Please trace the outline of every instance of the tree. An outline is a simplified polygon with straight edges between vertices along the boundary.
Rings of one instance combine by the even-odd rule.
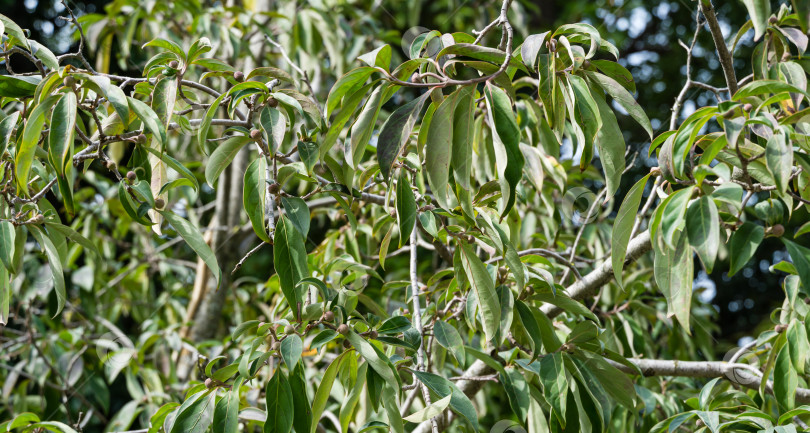
[[[399,41],[374,19],[379,2],[313,2],[304,8],[292,1],[244,6],[122,0],[107,5],[106,14],[75,15],[65,2],[65,19],[77,29],[77,50],[57,56],[1,14],[6,75],[0,75],[0,181],[0,322],[3,326],[0,374],[4,382],[0,429],[8,431],[239,431],[409,431],[741,431],[794,432],[810,423],[810,389],[806,382],[810,249],[803,247],[810,193],[810,117],[806,52],[810,11],[804,2],[742,1],[751,19],[738,27],[729,47],[710,0],[695,3],[694,38],[686,44],[685,84],[672,106],[671,120],[657,133],[637,97],[654,90],[637,87],[616,46],[588,23],[563,24],[542,32],[515,32],[528,3],[505,0],[485,8],[492,20],[452,32],[425,31]],[[768,270],[779,278],[785,301],[771,315],[766,331],[723,357],[711,334],[719,326],[714,309],[692,290],[697,270],[743,273],[765,239],[779,241],[782,260]],[[692,65],[702,32],[714,41],[722,89]],[[645,133],[657,165],[647,172],[636,167],[641,154],[625,143],[628,120]],[[734,61],[739,42],[750,32],[756,42],[744,74]],[[680,119],[692,88],[716,97]],[[16,68],[22,58],[33,73]],[[126,73],[134,63],[142,74]]]

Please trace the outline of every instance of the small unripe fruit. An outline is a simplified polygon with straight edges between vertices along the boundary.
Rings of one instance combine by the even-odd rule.
[[[271,349],[275,351],[278,351],[280,348],[281,344],[279,341],[275,341],[272,345]]]
[[[244,81],[245,75],[244,77],[244,73],[240,71],[235,71],[237,72],[234,72],[233,76],[236,81],[240,82]]]
[[[145,134],[138,134],[140,135],[136,136],[136,142],[140,144],[145,144],[147,140],[147,138]]]
[[[591,63],[589,60],[584,60],[582,67],[586,69],[590,67]]]
[[[295,328],[292,326],[288,326],[285,331],[286,331],[286,334],[291,335],[295,333]]]
[[[177,69],[179,66],[179,62],[176,60],[172,60],[174,61],[169,62],[169,67],[173,69]]]
[[[278,100],[272,97],[270,97],[267,101],[267,105],[274,108],[278,106]]]
[[[280,186],[279,184],[275,182],[269,185],[268,184],[268,189],[271,194],[277,194],[280,190]]]
[[[780,325],[775,326],[774,330],[778,333],[782,333],[783,332],[787,329],[787,325],[782,324],[778,324]]]
[[[34,217],[34,222],[37,224],[42,224],[45,222],[45,218],[44,215],[40,214],[39,214]]]
[[[371,332],[370,330],[369,337],[372,339],[376,339],[378,336],[378,332],[376,330],[372,330]]]
[[[753,105],[749,103],[745,103],[747,104],[744,104],[743,109],[744,111],[749,112],[753,109]]]
[[[346,335],[349,333],[349,329],[348,325],[344,324],[341,324],[337,329],[337,330],[340,334],[345,336]]]
[[[551,52],[556,52],[556,48],[557,42],[555,39],[551,39],[547,44],[548,50]]]
[[[771,232],[775,237],[779,237],[783,236],[785,232],[785,227],[781,224],[777,224],[773,226],[772,225]]]
[[[343,345],[344,348],[348,349],[352,347],[352,345],[348,340],[344,340]]]
[[[158,198],[156,199],[155,200],[155,208],[161,210],[165,207],[165,202],[162,198]]]
[[[332,322],[334,319],[334,313],[331,311],[326,311],[323,316],[323,320],[327,322]]]
[[[116,170],[117,168],[117,166],[115,162],[111,160],[109,160],[105,162],[106,169],[107,168],[112,171]]]
[[[131,183],[133,183],[137,181],[137,176],[135,172],[133,171],[129,171],[126,175],[127,180]]]
[[[76,83],[76,79],[72,76],[69,75],[64,78],[63,83],[65,87],[72,88],[74,87]]]
[[[778,19],[774,16],[771,16],[768,21],[770,25],[771,24],[776,24],[778,23]]]
[[[213,381],[211,378],[207,378],[204,383],[206,388],[211,389],[213,386]]]
[[[250,138],[254,140],[254,141],[258,141],[261,140],[262,136],[262,134],[260,130],[256,129],[252,129],[250,132]]]

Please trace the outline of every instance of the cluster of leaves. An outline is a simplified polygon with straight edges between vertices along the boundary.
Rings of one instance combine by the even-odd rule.
[[[117,432],[139,425],[153,432],[253,431],[310,433],[328,425],[340,431],[405,430],[420,424],[478,431],[499,419],[512,419],[534,431],[674,431],[695,417],[703,430],[791,432],[810,415],[805,378],[808,348],[805,298],[810,292],[810,249],[783,239],[791,260],[771,267],[784,274],[785,305],[772,318],[779,326],[760,334],[748,376],[709,381],[647,377],[666,373],[639,368],[638,359],[700,359],[713,356],[711,311],[692,298],[696,255],[707,272],[728,262],[730,276],[744,268],[765,237],[783,237],[785,223],[810,205],[810,95],[807,90],[807,15],[783,6],[774,17],[757,2],[747,2],[753,20],[741,27],[736,40],[753,27],[758,38],[749,81],[716,105],[697,109],[676,129],[657,135],[633,95],[637,91],[630,72],[617,62],[619,51],[589,24],[570,24],[515,42],[505,0],[501,14],[478,34],[426,32],[412,41],[401,63],[388,44],[367,53],[329,36],[341,27],[328,5],[303,8],[288,34],[309,37],[300,49],[302,63],[320,48],[327,52],[335,84],[320,96],[297,65],[244,67],[255,36],[275,37],[266,19],[282,19],[294,1],[275,14],[183,3],[152,5],[131,0],[111,3],[107,14],[77,19],[98,42],[95,69],[80,52],[57,57],[1,14],[4,56],[23,55],[37,68],[36,74],[0,74],[0,184],[0,322],[18,334],[3,345],[17,365],[1,365],[8,416],[0,431],[72,431],[87,425]],[[245,216],[246,240],[272,245],[272,270],[234,280],[219,267],[227,261],[206,235],[234,209]],[[192,341],[183,330],[203,264],[214,279],[209,291],[233,290],[227,336],[213,341]],[[617,118],[629,115],[650,137],[659,165],[616,200],[630,153]],[[117,39],[122,63],[129,60],[136,31],[151,37],[134,56],[145,54],[141,78],[109,74],[110,47]],[[196,372],[178,366],[189,347],[201,353]],[[598,190],[584,208],[566,193],[577,188]],[[707,363],[690,374],[673,363],[670,375],[713,377]],[[152,31],[160,20],[191,23],[177,31]],[[135,339],[118,329],[124,317],[139,322]],[[124,381],[126,403],[110,407],[110,395]],[[485,45],[498,27],[502,31],[498,47]],[[214,204],[216,217],[202,216],[206,201]],[[98,357],[85,365],[90,339]],[[200,265],[163,255],[199,257]],[[584,304],[583,297],[599,292],[599,300]],[[171,249],[181,238],[191,250]],[[482,382],[484,386],[484,402],[474,396]],[[222,320],[197,312],[195,320]],[[560,155],[567,145],[575,158]]]

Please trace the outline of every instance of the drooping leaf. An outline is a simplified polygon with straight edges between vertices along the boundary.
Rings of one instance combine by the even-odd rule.
[[[480,309],[484,328],[484,332],[487,340],[492,340],[498,331],[501,318],[500,304],[496,293],[494,284],[484,264],[474,252],[471,246],[466,243],[462,242],[458,245],[461,252],[461,263],[464,271],[476,295]]]
[[[288,219],[295,227],[298,232],[304,237],[308,236],[310,225],[310,211],[306,201],[298,197],[281,196],[281,203]]]
[[[295,316],[298,317],[298,308],[302,301],[302,296],[296,288],[302,278],[309,276],[306,251],[303,238],[286,216],[282,216],[279,220],[275,230],[274,241],[274,264],[284,296]]]
[[[444,99],[434,112],[429,125],[427,139],[425,146],[425,157],[427,180],[440,206],[444,208],[448,206],[447,198],[448,182],[450,166],[453,149],[453,119],[460,89]]]
[[[417,206],[413,192],[411,188],[411,184],[408,180],[408,172],[405,170],[401,170],[400,175],[397,181],[396,192],[396,211],[399,224],[400,234],[399,246],[401,247],[409,241],[412,232],[414,228],[417,215]]]
[[[743,3],[748,11],[754,26],[755,32],[754,40],[758,40],[766,31],[768,24],[768,20],[771,15],[771,8],[770,1],[766,0],[742,0]]]
[[[386,181],[389,179],[392,167],[394,163],[402,151],[409,138],[415,124],[417,117],[421,111],[425,101],[429,96],[431,92],[426,92],[421,96],[411,101],[400,107],[391,114],[382,126],[378,139],[377,146],[377,158],[381,173]]]
[[[651,175],[647,175],[633,185],[620,206],[615,220],[613,224],[612,235],[612,248],[611,259],[613,272],[618,285],[623,287],[623,273],[624,263],[632,229],[634,225],[639,206],[648,180]]]
[[[686,215],[686,231],[690,245],[696,250],[708,274],[712,271],[720,244],[720,237],[719,214],[716,206],[713,200],[708,196],[703,196],[689,205]]]
[[[205,168],[205,177],[208,184],[213,187],[221,173],[228,167],[235,157],[238,152],[247,144],[251,142],[251,138],[244,136],[233,136],[218,145],[216,149],[212,153]]]
[[[15,171],[18,189],[26,195],[28,192],[28,183],[36,149],[38,146],[41,134],[47,114],[51,108],[63,95],[57,94],[49,96],[33,108],[26,121],[22,137],[22,141],[18,145],[15,161]]]
[[[170,433],[202,433],[206,431],[213,421],[215,393],[210,390],[201,391],[185,401],[178,409],[177,415],[171,427]]]
[[[67,293],[64,278],[63,266],[59,252],[56,246],[46,232],[35,226],[30,226],[29,230],[46,254],[48,261],[50,271],[57,297],[57,310],[54,317],[62,311],[65,305],[67,298]]]
[[[451,395],[450,408],[457,413],[464,417],[472,426],[475,432],[479,430],[478,416],[473,405],[467,396],[452,382],[440,376],[431,373],[412,370],[417,379],[424,384],[440,398],[444,398]]]
[[[243,185],[243,205],[246,211],[254,231],[259,238],[265,242],[270,243],[271,240],[267,232],[266,223],[267,173],[267,165],[265,157],[259,157],[252,162],[245,171]]]
[[[241,385],[241,379],[234,384],[231,390],[227,391],[225,394],[216,404],[213,417],[213,430],[217,432],[228,433],[237,433],[238,429],[239,397],[239,385]]]
[[[292,431],[294,412],[292,391],[285,373],[281,370],[277,369],[268,383],[266,387],[266,409],[267,416],[264,426],[263,433],[288,433]]]
[[[744,267],[754,254],[764,237],[764,228],[751,222],[746,222],[736,230],[732,235],[729,241],[729,250],[735,253],[730,255],[730,263],[729,276],[732,276]]]
[[[692,287],[694,276],[692,252],[687,242],[687,235],[683,232],[676,233],[673,247],[666,245],[661,238],[652,238],[655,253],[654,266],[655,281],[667,300],[668,317],[675,316],[689,335],[691,333],[689,320],[692,294]]]
[[[793,263],[799,275],[802,287],[805,293],[810,294],[810,249],[807,248],[782,238],[782,241],[785,245]],[[760,234],[760,241],[763,239]],[[755,251],[756,246],[752,247]],[[763,229],[756,225],[761,230]]]
[[[785,194],[787,189],[793,165],[793,150],[791,145],[787,143],[785,134],[778,131],[768,139],[765,151],[765,157],[766,165],[774,180],[777,187],[777,191],[781,194]]]
[[[190,222],[171,212],[166,210],[158,210],[158,212],[180,235],[192,249],[206,264],[214,276],[218,287],[221,281],[221,270],[219,267],[216,256],[209,246],[205,241],[197,228],[193,226]]]
[[[521,135],[509,98],[503,90],[488,83],[484,91],[487,103],[487,108],[491,126],[494,125],[495,146],[496,164],[500,175],[501,191],[505,198],[501,213],[502,218],[510,211],[516,200],[515,189],[522,176],[523,166],[525,161],[519,147]]]
[[[442,321],[438,321],[434,323],[433,331],[437,342],[443,347],[451,352],[458,362],[461,367],[463,368],[465,364],[465,354],[463,341],[457,329],[446,322]]]

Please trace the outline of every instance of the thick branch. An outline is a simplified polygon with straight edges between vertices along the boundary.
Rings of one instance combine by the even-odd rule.
[[[751,373],[753,367],[746,364],[730,363],[722,361],[690,361],[668,360],[627,359],[641,370],[645,377],[654,376],[693,377],[709,378],[724,377],[733,383],[751,389],[759,389],[761,382],[761,377]],[[810,389],[796,388],[796,401],[800,403],[810,403]],[[614,367],[628,374],[638,374],[635,370],[625,365],[608,360]],[[772,393],[772,382],[768,380],[767,390]]]

